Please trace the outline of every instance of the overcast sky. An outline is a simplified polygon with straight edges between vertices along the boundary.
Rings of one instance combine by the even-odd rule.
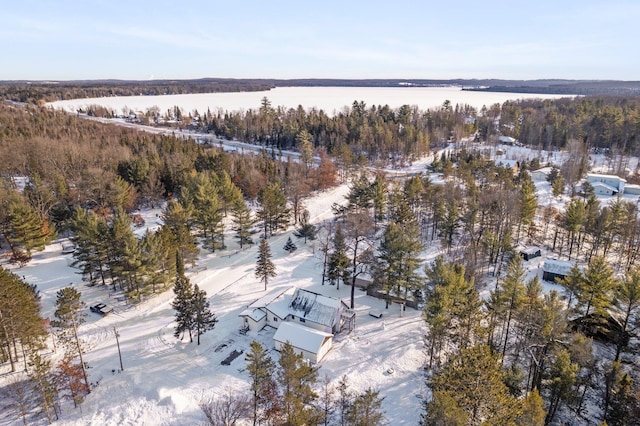
[[[527,79],[550,78],[640,80],[640,34],[637,29],[640,18],[640,2],[636,0],[534,0],[530,1],[464,0],[307,1],[247,0],[172,1],[68,0],[5,0],[0,6],[2,21],[0,28],[0,80],[145,79],[221,77],[236,78],[417,78],[432,79],[477,78]]]

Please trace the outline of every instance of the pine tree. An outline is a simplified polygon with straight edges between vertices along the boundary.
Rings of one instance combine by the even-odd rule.
[[[9,361],[11,365],[11,372],[16,371],[16,365],[18,361],[18,345],[24,349],[35,350],[40,348],[47,333],[43,325],[44,321],[40,315],[39,296],[32,286],[26,283],[16,275],[6,270],[0,265],[0,357],[5,361]]]
[[[614,305],[622,314],[622,329],[620,335],[616,337],[615,341],[616,347],[616,351],[615,362],[619,359],[623,350],[627,349],[630,331],[636,328],[633,324],[633,318],[637,318],[640,311],[640,269],[636,267],[632,270],[628,272],[615,289]]]
[[[28,374],[31,381],[34,385],[37,397],[37,403],[42,413],[46,416],[50,424],[54,419],[58,419],[58,412],[56,408],[56,403],[58,392],[51,370],[50,361],[43,359],[37,351],[31,352],[29,361],[30,369]]]
[[[254,426],[267,419],[275,417],[279,411],[278,402],[279,398],[276,392],[276,385],[274,380],[275,368],[275,364],[269,356],[267,350],[262,347],[257,341],[252,341],[250,345],[250,351],[246,353],[247,371],[251,380],[250,386],[251,392],[252,418]]]
[[[241,249],[246,244],[252,244],[253,242],[251,238],[252,233],[252,229],[255,224],[255,219],[253,219],[252,214],[244,200],[241,198],[231,205],[231,213],[233,221],[233,230],[235,233],[235,237],[239,242]]]
[[[318,372],[316,367],[310,365],[304,361],[302,355],[296,353],[293,347],[288,342],[283,345],[280,351],[279,367],[277,373],[277,380],[281,390],[283,403],[283,412],[285,424],[294,425],[312,424],[318,416],[314,403],[317,398],[317,394],[312,390],[317,381]]]
[[[8,202],[7,209],[0,217],[0,241],[5,240],[11,251],[11,256],[10,261],[15,263],[26,264],[31,258],[32,251],[44,249],[45,244],[53,238],[55,234],[52,228],[38,216],[32,207],[25,201],[23,197],[17,195]]]
[[[194,237],[191,233],[191,219],[192,213],[191,208],[186,207],[174,200],[170,200],[162,214],[162,218],[166,227],[170,230],[174,240],[174,244],[177,248],[183,261],[191,264],[195,263],[198,252],[198,248]]]
[[[340,426],[344,426],[347,425],[348,419],[348,413],[352,404],[353,398],[352,392],[349,390],[348,381],[348,375],[343,375],[339,381],[336,389],[338,393],[337,405],[339,410],[340,422],[339,421]]]
[[[193,313],[193,329],[196,333],[197,337],[197,344],[200,345],[200,335],[205,333],[205,332],[214,328],[218,320],[214,314],[210,309],[209,302],[207,298],[205,290],[200,290],[197,284],[194,287],[191,305],[191,309]]]
[[[341,224],[338,224],[335,233],[333,243],[334,249],[329,258],[328,262],[327,275],[332,285],[337,283],[337,287],[339,290],[340,281],[347,283],[350,276],[350,271],[349,269],[350,261],[347,255],[347,246],[344,233]]]
[[[296,245],[292,242],[291,237],[288,237],[288,239],[284,247],[284,250],[291,254],[292,253],[297,249]]]
[[[51,325],[61,330],[60,337],[62,341],[74,346],[80,361],[84,380],[88,393],[91,392],[86,370],[86,366],[83,360],[83,351],[80,339],[78,335],[78,328],[84,322],[86,315],[85,311],[86,305],[81,299],[81,293],[72,287],[65,287],[57,292],[56,307],[54,315],[57,319],[51,322]]]
[[[317,227],[309,222],[309,212],[305,209],[302,214],[301,222],[301,226],[298,230],[294,232],[294,235],[299,238],[303,238],[306,245],[307,239],[311,240],[315,240],[317,232]]]
[[[612,268],[611,268],[603,257],[596,257],[591,260],[588,267],[584,273],[576,296],[578,301],[576,309],[580,314],[586,317],[591,313],[602,314],[611,306],[613,299],[613,290],[617,285]]]
[[[417,271],[422,265],[421,253],[423,249],[417,224],[414,219],[408,219],[401,222],[390,222],[386,228],[378,250],[377,262],[374,266],[374,283],[390,296],[393,292],[397,297],[407,298],[409,294],[414,295],[423,285],[423,277]]]
[[[349,410],[348,415],[349,425],[358,426],[380,426],[386,424],[384,417],[384,412],[381,407],[384,398],[379,398],[379,391],[375,391],[368,387],[364,392],[357,395],[356,396]]]
[[[283,229],[289,224],[290,218],[290,209],[287,207],[285,195],[280,182],[273,182],[265,187],[260,193],[258,199],[261,207],[257,212],[257,217],[262,223],[264,231],[263,237],[267,238],[275,231]]]
[[[571,401],[576,395],[576,391],[574,386],[576,383],[579,366],[571,361],[571,354],[565,349],[560,349],[554,360],[549,372],[548,384],[544,387],[548,389],[548,412],[545,420],[545,424],[549,424],[553,421],[558,410],[562,405]]]
[[[443,368],[434,374],[430,382],[435,401],[427,404],[427,415],[436,407],[440,407],[438,412],[443,412],[442,407],[453,407],[452,413],[457,413],[450,424],[489,424],[513,425],[519,412],[519,402],[509,394],[508,389],[503,381],[504,373],[499,366],[500,362],[487,345],[477,345],[461,351],[452,357]],[[460,418],[461,411],[465,413],[465,418]],[[430,421],[425,424],[441,424]]]
[[[277,275],[275,266],[271,260],[271,251],[268,243],[266,238],[262,238],[260,242],[258,254],[258,258],[255,271],[255,276],[260,279],[260,281],[264,283],[265,292],[267,289],[267,285],[269,278],[275,277]]]
[[[193,342],[192,331],[194,327],[193,296],[193,289],[189,280],[184,274],[184,265],[181,257],[178,253],[176,257],[177,272],[173,292],[174,290],[175,297],[171,304],[176,313],[176,325],[174,331],[174,337],[182,339],[185,332],[188,332],[190,341]]]
[[[516,425],[521,426],[544,426],[546,414],[544,402],[537,389],[534,389],[524,398],[523,403],[522,412],[516,419]]]

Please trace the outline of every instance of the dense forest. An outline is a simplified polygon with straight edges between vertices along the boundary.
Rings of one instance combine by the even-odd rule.
[[[38,106],[0,105],[0,151],[3,185],[0,195],[0,243],[11,262],[24,263],[58,233],[69,234],[77,246],[74,261],[88,283],[122,290],[133,304],[180,281],[181,262],[194,263],[200,249],[216,252],[230,235],[242,244],[254,244],[258,232],[263,240],[293,225],[299,235],[310,235],[303,198],[345,179],[350,187],[345,206],[334,206],[335,220],[325,224],[323,279],[351,286],[352,309],[356,277],[369,275],[378,297],[410,301],[421,307],[427,328],[425,382],[432,393],[424,402],[423,425],[475,424],[533,425],[606,421],[610,425],[638,424],[640,401],[637,367],[640,272],[636,265],[640,249],[640,222],[637,203],[621,199],[602,205],[591,187],[577,184],[588,170],[588,156],[600,149],[628,164],[624,158],[635,153],[640,122],[638,100],[613,97],[508,102],[478,111],[447,103],[429,112],[406,106],[396,109],[355,102],[333,118],[314,110],[272,108],[266,97],[258,110],[217,114],[174,111],[174,120],[191,121],[215,134],[280,149],[298,149],[301,161],[280,161],[277,149],[265,149],[259,154],[224,153],[219,147],[107,125]],[[21,362],[29,372],[35,400],[51,420],[58,415],[57,393],[78,404],[90,389],[83,369],[81,344],[71,345],[64,365],[51,366],[39,355],[48,335],[38,312],[38,290],[2,269],[2,292],[20,296],[0,298],[0,359],[16,370]],[[481,150],[500,135],[511,135],[537,149],[567,149],[571,158],[549,176],[555,195],[567,197],[564,209],[539,206],[529,171],[547,164],[544,156],[520,162],[518,171],[498,165]],[[525,265],[517,254],[517,246],[535,244],[577,265],[561,283],[563,291],[544,293],[538,279],[525,280]],[[256,405],[252,415],[267,418],[276,424],[294,424],[298,415],[311,425],[309,408],[319,406],[319,384],[305,376],[282,384],[288,390],[295,384],[305,391],[304,399],[280,406]],[[482,141],[438,154],[425,173],[394,180],[371,165],[402,162],[428,152],[434,146],[469,137]],[[79,295],[61,290],[53,327],[62,338],[75,343]],[[136,207],[163,204],[163,227],[138,239],[133,233]],[[442,254],[432,264],[424,264],[423,251],[436,246]],[[371,389],[353,399],[368,397],[370,403],[379,405],[379,395]],[[17,190],[17,177],[28,177],[24,190]],[[276,368],[260,376],[268,383]],[[378,416],[364,424],[383,424]],[[631,180],[634,171],[618,170]]]

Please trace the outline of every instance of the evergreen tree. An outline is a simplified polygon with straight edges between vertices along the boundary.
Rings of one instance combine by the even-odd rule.
[[[175,295],[172,306],[175,311],[176,323],[174,333],[174,337],[182,339],[185,332],[188,332],[190,341],[192,343],[192,331],[194,327],[193,294],[193,289],[189,280],[184,273],[184,265],[181,257],[178,253],[176,257],[177,274],[173,290]]]
[[[607,263],[603,257],[596,257],[592,259],[584,273],[578,289],[576,310],[583,316],[589,316],[593,311],[597,314],[602,314],[611,306],[613,299],[613,289],[617,286],[612,268]]]
[[[423,287],[423,277],[416,272],[422,266],[422,260],[420,256],[423,246],[420,240],[419,229],[415,220],[406,220],[402,222],[390,222],[386,228],[378,252],[377,261],[373,269],[374,284],[381,288],[388,294],[387,303],[392,293],[399,297],[407,298],[408,294],[414,294]]]
[[[338,224],[334,236],[333,243],[334,249],[328,260],[327,276],[329,279],[332,285],[337,283],[338,290],[341,279],[345,283],[347,283],[350,277],[350,271],[349,269],[350,261],[347,255],[347,246],[343,229],[341,224]]]
[[[354,400],[348,412],[348,424],[355,426],[380,426],[386,424],[384,416],[384,412],[381,407],[384,398],[379,397],[379,391],[375,391],[368,387],[364,392],[357,395]]]
[[[639,413],[640,415],[640,391],[635,385],[633,380],[628,373],[620,375],[615,382],[611,391],[611,395],[608,409],[605,416],[606,423],[611,426],[637,426],[640,422]]]
[[[545,418],[546,414],[544,406],[544,402],[537,389],[534,389],[524,398],[523,403],[522,412],[516,419],[516,425],[521,426],[545,426]]]
[[[503,323],[502,352],[502,356],[505,356],[507,347],[509,340],[513,317],[522,304],[525,292],[524,280],[526,272],[523,266],[522,258],[519,256],[514,256],[509,263],[507,274],[501,283],[500,288],[497,292],[499,303],[503,306],[498,310],[504,314]]]
[[[173,236],[174,244],[179,252],[184,262],[194,264],[198,253],[198,249],[195,238],[191,233],[191,219],[192,213],[191,208],[186,207],[174,200],[168,202],[161,216],[164,222],[164,226],[168,228]]]
[[[266,238],[262,238],[259,245],[258,254],[258,258],[255,271],[255,276],[260,279],[260,281],[264,283],[265,292],[267,289],[267,285],[269,278],[273,278],[277,275],[275,266],[271,260],[271,251],[268,243]]]
[[[24,356],[25,349],[36,350],[42,346],[47,333],[44,327],[44,322],[40,314],[39,298],[34,288],[12,273],[0,266],[0,359],[4,362],[9,361],[11,365],[11,372],[16,371],[16,365],[18,361],[18,345],[22,346],[22,352]],[[24,358],[25,368],[27,360]]]
[[[50,360],[43,359],[37,351],[30,352],[29,366],[31,367],[28,374],[29,378],[34,385],[37,400],[37,404],[40,408],[40,412],[45,415],[49,423],[52,423],[54,419],[58,420],[58,411],[56,406],[56,402],[58,398],[58,390],[55,384],[54,378],[51,372]]]
[[[265,187],[260,193],[258,199],[261,206],[257,213],[258,219],[262,222],[264,231],[263,237],[267,238],[275,231],[283,229],[289,224],[290,216],[290,210],[286,204],[286,198],[280,182],[273,182]]]
[[[636,325],[632,319],[636,318],[636,322],[640,326],[638,314],[640,311],[640,269],[636,267],[633,270],[629,271],[616,287],[614,293],[614,305],[617,310],[622,313],[622,328],[620,335],[615,338],[616,350],[616,355],[614,359],[616,361],[620,358],[621,352],[627,348],[631,330],[636,330]]]
[[[262,347],[257,341],[252,341],[250,345],[250,351],[246,353],[247,368],[251,381],[250,386],[251,392],[252,420],[254,426],[270,418],[276,417],[279,410],[278,404],[279,398],[276,391],[276,384],[274,380],[275,368],[275,364],[269,356],[267,350]]]
[[[83,360],[83,351],[80,339],[78,335],[78,328],[84,322],[86,315],[85,311],[86,305],[81,299],[81,293],[72,287],[65,287],[57,292],[56,307],[54,314],[56,318],[51,324],[60,330],[60,339],[65,342],[74,347],[76,353],[79,358],[83,376],[88,394],[90,392],[90,388],[86,370],[86,366]]]
[[[339,422],[340,426],[344,426],[348,424],[348,415],[350,408],[352,404],[353,397],[352,393],[349,389],[348,382],[348,375],[343,375],[339,381],[336,389],[338,393],[337,405],[339,412],[340,420]]]
[[[197,337],[197,344],[200,345],[200,335],[205,333],[205,332],[214,328],[218,320],[214,314],[210,309],[209,302],[207,298],[205,290],[200,290],[197,284],[194,287],[191,305],[191,309],[193,313],[193,329],[196,333]]]
[[[453,419],[452,423],[438,423],[430,419],[426,424],[489,424],[514,425],[520,410],[519,402],[509,394],[508,389],[503,381],[504,373],[499,366],[500,362],[487,345],[478,345],[462,350],[451,358],[443,368],[434,374],[430,382],[430,386],[433,391],[434,401],[427,404],[427,417],[435,407],[440,414],[444,407],[452,407]],[[463,419],[461,412],[466,413]]]
[[[232,228],[235,233],[235,237],[239,242],[241,250],[245,244],[252,244],[253,242],[251,238],[252,233],[252,229],[255,224],[255,219],[253,219],[252,214],[244,200],[241,198],[231,205],[231,213],[233,222],[233,226]]]
[[[292,242],[291,237],[288,237],[288,239],[284,247],[284,250],[291,254],[292,253],[297,249],[296,245]]]
[[[283,405],[283,413],[285,424],[294,425],[313,424],[319,416],[314,405],[318,395],[314,392],[313,388],[317,381],[318,372],[316,367],[310,365],[304,361],[302,355],[296,353],[293,347],[287,342],[281,349],[280,354],[280,358],[278,363],[277,380],[281,390]]]
[[[570,353],[564,349],[560,349],[556,356],[550,369],[548,383],[545,387],[548,391],[548,412],[545,420],[545,424],[549,424],[553,421],[558,410],[561,406],[568,403],[576,396],[575,387],[579,366],[571,361]]]
[[[519,202],[520,206],[520,219],[519,224],[528,228],[527,234],[530,236],[538,203],[537,202],[536,188],[528,173],[521,173],[522,178],[522,182],[520,190],[520,197]]]
[[[304,238],[305,245],[308,239],[315,240],[317,232],[317,227],[309,222],[309,212],[305,209],[302,214],[301,222],[301,226],[298,230],[294,232],[294,235],[299,238]]]
[[[0,242],[4,241],[8,245],[11,252],[10,262],[25,264],[31,259],[31,253],[35,250],[39,251],[44,249],[46,243],[52,240],[55,234],[52,227],[45,221],[39,217],[31,206],[25,201],[23,197],[16,195],[7,203],[6,208],[0,216]]]

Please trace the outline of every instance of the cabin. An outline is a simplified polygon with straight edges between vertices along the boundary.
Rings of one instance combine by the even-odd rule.
[[[515,138],[503,135],[500,135],[498,139],[500,144],[511,146],[515,145],[517,141],[516,140]]]
[[[564,279],[569,273],[571,269],[576,263],[569,261],[564,261],[553,258],[548,258],[544,260],[543,269],[543,281],[555,282],[557,278],[558,279]]]
[[[289,343],[297,353],[301,354],[303,358],[308,360],[313,363],[317,363],[321,361],[331,348],[332,344],[333,334],[325,332],[307,327],[303,325],[292,322],[283,322],[274,335],[274,341],[276,350],[280,351],[285,344]]]
[[[529,246],[520,250],[519,253],[520,257],[524,260],[527,261],[534,258],[541,257],[541,249],[538,247],[533,246]]]
[[[551,172],[552,168],[553,167],[544,167],[537,170],[529,171],[530,176],[533,181],[546,181]]]

